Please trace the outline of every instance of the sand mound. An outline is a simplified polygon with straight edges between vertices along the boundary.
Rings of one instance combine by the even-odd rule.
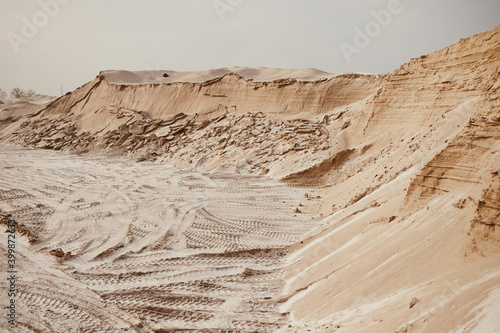
[[[27,100],[8,100],[5,102],[0,103],[0,131],[8,127],[8,126],[29,115],[35,114],[37,112],[45,108],[48,103],[54,100],[54,98],[50,98],[46,96]]]
[[[235,74],[246,80],[251,80],[257,82],[269,82],[281,80],[290,79],[301,81],[316,81],[323,80],[335,77],[335,75],[326,72],[311,68],[305,69],[279,69],[260,67],[256,68],[238,67],[229,67],[206,71],[180,72],[168,70],[161,70],[139,71],[133,72],[120,70],[104,71],[100,74],[110,83],[124,85],[154,84],[169,83],[202,83],[220,78],[229,74]],[[164,77],[165,73],[169,77]]]

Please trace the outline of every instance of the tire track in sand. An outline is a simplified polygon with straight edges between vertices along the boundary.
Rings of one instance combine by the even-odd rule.
[[[187,330],[209,332],[271,332],[287,324],[287,316],[278,311],[273,300],[282,290],[282,272],[287,254],[286,247],[297,241],[315,225],[310,215],[295,213],[295,209],[306,193],[313,194],[312,185],[294,188],[269,178],[178,169],[153,163],[136,163],[122,159],[70,156],[57,152],[0,147],[0,168],[6,173],[0,182],[0,209],[37,233],[37,241],[19,247],[19,252],[27,261],[21,264],[19,323],[24,331],[92,331],[121,332],[125,330],[140,332]],[[58,249],[65,254],[64,259],[50,256],[49,251]],[[31,262],[28,258],[43,258]]]

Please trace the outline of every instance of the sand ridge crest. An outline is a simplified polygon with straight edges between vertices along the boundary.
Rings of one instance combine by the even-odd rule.
[[[130,85],[145,84],[184,83],[203,83],[221,78],[227,75],[237,75],[246,80],[251,80],[257,82],[269,82],[289,79],[303,81],[315,81],[324,80],[337,76],[314,68],[300,69],[277,69],[262,67],[253,68],[243,67],[229,67],[203,71],[180,72],[171,70],[127,71],[119,70],[113,70],[101,71],[99,75],[105,78],[109,83]],[[163,76],[168,73],[168,77]]]

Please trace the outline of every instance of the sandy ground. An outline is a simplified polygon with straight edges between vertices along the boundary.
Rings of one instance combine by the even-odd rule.
[[[0,133],[1,147],[0,209],[20,222],[19,231],[27,237],[19,240],[19,330],[57,332],[89,331],[302,332],[500,332],[500,299],[500,26],[492,31],[472,36],[440,51],[414,59],[386,75],[343,74],[334,76],[314,69],[294,70],[237,67],[188,73],[156,71],[135,72],[106,71],[73,92],[47,104],[17,102],[0,107]],[[52,152],[6,147],[8,143]],[[6,235],[2,235],[2,252],[5,257]]]
[[[267,178],[185,170],[151,163],[140,163],[119,159],[73,156],[55,152],[12,148],[0,146],[0,166],[2,173],[0,184],[0,209],[22,222],[22,227],[31,230],[33,240],[30,245],[25,238],[18,237],[18,286],[17,333],[35,328],[43,332],[116,331],[149,331],[153,329],[214,329],[256,331],[273,331],[288,323],[287,315],[279,313],[272,300],[283,291],[283,269],[287,254],[285,246],[295,242],[316,225],[310,215],[294,211],[304,200],[305,194],[313,195],[316,191],[306,188],[292,188]],[[1,233],[2,260],[6,261],[6,234]],[[66,254],[65,258],[56,257],[56,248]],[[6,322],[2,321],[2,330],[8,330]]]

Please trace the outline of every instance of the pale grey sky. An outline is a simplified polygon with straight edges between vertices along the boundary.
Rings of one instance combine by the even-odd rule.
[[[111,69],[141,70],[150,69],[168,69],[181,71],[202,70],[232,66],[295,68],[316,68],[333,73],[352,72],[386,73],[395,69],[412,58],[438,50],[471,35],[493,29],[500,24],[500,0],[237,0],[0,0],[0,47],[0,87],[8,92],[15,86],[46,94],[59,95],[62,83],[65,92],[73,90],[94,78],[100,70]]]

